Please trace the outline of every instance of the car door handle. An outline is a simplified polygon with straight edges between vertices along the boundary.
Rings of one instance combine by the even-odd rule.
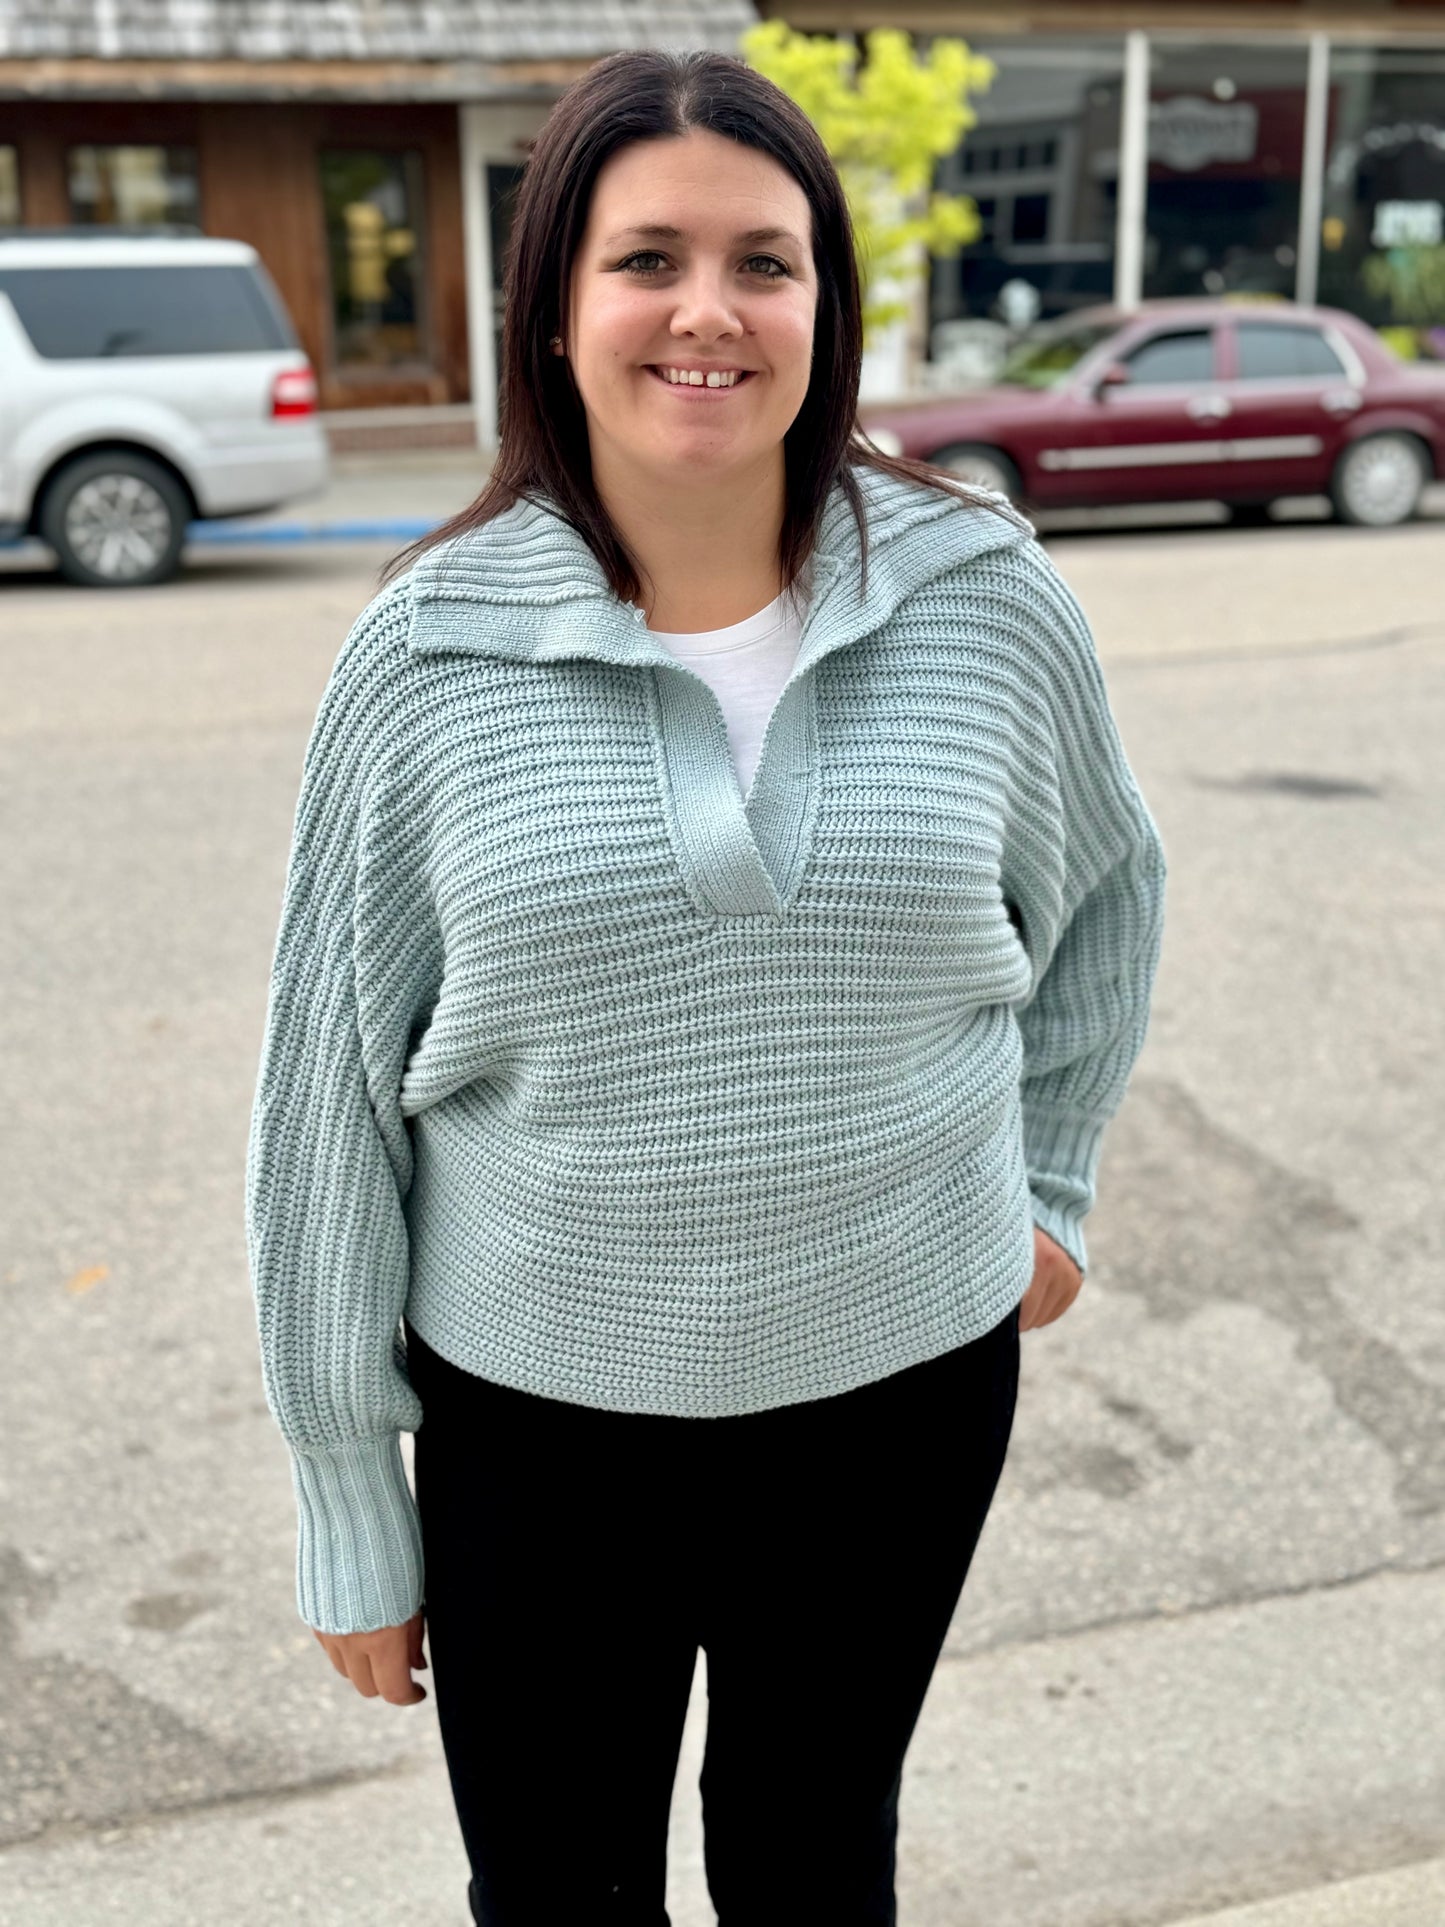
[[[1354,390],[1336,390],[1323,393],[1320,398],[1321,406],[1332,414],[1342,415],[1356,412],[1362,405],[1362,397]]]
[[[1229,400],[1221,396],[1206,396],[1191,398],[1187,404],[1187,411],[1193,420],[1200,421],[1222,420],[1232,413],[1232,405]]]

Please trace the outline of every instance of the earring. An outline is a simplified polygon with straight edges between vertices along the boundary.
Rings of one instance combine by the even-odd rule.
[[[559,348],[561,345],[561,337],[553,335],[549,345],[554,348]]]

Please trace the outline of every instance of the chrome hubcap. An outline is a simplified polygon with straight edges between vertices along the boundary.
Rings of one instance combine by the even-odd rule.
[[[172,521],[168,507],[158,492],[141,477],[123,472],[93,477],[78,489],[65,510],[65,535],[78,559],[94,573],[114,580],[127,579],[142,574],[160,561],[171,539]]]
[[[1348,458],[1343,488],[1351,510],[1367,522],[1391,523],[1406,518],[1418,495],[1420,478],[1417,460],[1407,443],[1395,438],[1377,438],[1361,444]]]

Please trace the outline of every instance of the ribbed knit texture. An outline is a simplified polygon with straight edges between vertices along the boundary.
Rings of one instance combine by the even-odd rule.
[[[771,717],[747,804],[738,791],[717,699],[611,592],[586,543],[554,512],[529,502],[432,552],[367,607],[339,652],[305,755],[249,1141],[246,1228],[268,1402],[293,1452],[299,1517],[298,1608],[309,1625],[340,1633],[402,1622],[423,1602],[420,1541],[397,1439],[424,1416],[406,1375],[399,1315],[461,1368],[556,1400],[705,1419],[832,1396],[963,1344],[998,1323],[1030,1284],[1035,1223],[1084,1264],[1100,1143],[1143,1042],[1164,914],[1165,852],[1120,746],[1086,619],[1024,519],[861,470],[870,534],[869,593],[861,597],[857,529],[839,490],[827,505],[797,663]]]

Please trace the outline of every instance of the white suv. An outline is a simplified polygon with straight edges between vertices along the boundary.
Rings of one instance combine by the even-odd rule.
[[[140,586],[174,576],[191,520],[258,512],[319,491],[328,479],[328,448],[316,411],[316,383],[283,305],[253,248],[239,242],[190,236],[78,230],[0,234],[0,539],[37,535],[51,546],[69,580],[90,586]]]

